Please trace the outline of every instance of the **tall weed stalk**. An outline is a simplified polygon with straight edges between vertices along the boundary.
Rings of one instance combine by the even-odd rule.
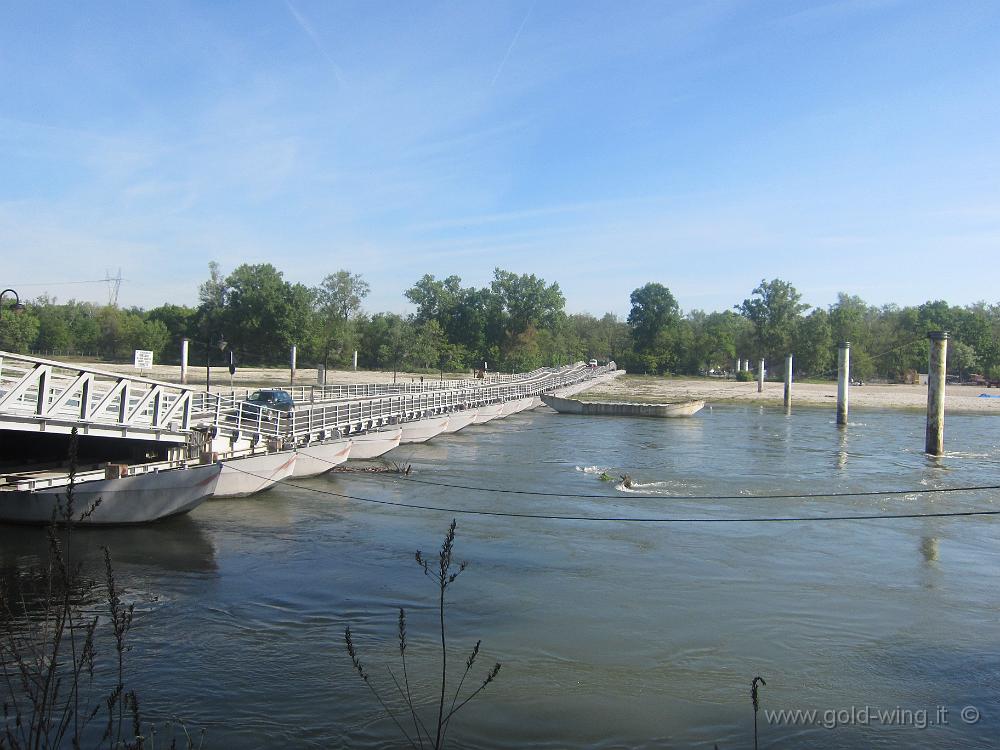
[[[402,681],[390,667],[388,671],[397,695],[392,701],[397,707],[396,711],[373,683],[357,652],[350,627],[345,628],[345,645],[355,671],[412,748],[440,750],[445,747],[447,732],[454,716],[472,700],[481,694],[496,678],[501,668],[499,661],[487,671],[476,688],[463,694],[463,689],[480,653],[481,641],[477,641],[465,661],[465,668],[454,690],[450,690],[448,682],[448,644],[446,624],[446,591],[467,567],[467,562],[456,563],[453,559],[456,523],[453,519],[435,561],[417,550],[414,558],[426,576],[433,580],[437,588],[438,622],[440,649],[440,683],[436,693],[436,721],[432,721],[429,727],[418,712],[411,688],[406,657],[407,645],[406,609],[400,607],[397,623],[397,634]]]
[[[0,591],[17,592],[0,598],[0,689],[3,693],[3,723],[0,729],[0,750],[34,750],[69,747],[121,748],[125,750],[155,750],[155,731],[145,738],[137,694],[126,687],[126,655],[130,649],[129,638],[134,612],[132,604],[125,605],[114,572],[110,550],[102,548],[104,562],[105,612],[114,649],[114,685],[103,691],[99,686],[108,681],[95,666],[103,629],[100,615],[84,615],[79,594],[94,584],[83,575],[82,562],[73,560],[73,541],[77,524],[89,517],[100,504],[100,499],[78,514],[76,507],[77,429],[72,430],[69,449],[69,480],[64,498],[60,500],[46,529],[48,562],[32,577],[43,582],[40,599],[29,603],[16,587],[3,587]],[[185,730],[187,748],[195,746]]]

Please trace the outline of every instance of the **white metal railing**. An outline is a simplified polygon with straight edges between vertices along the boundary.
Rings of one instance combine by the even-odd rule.
[[[88,426],[90,434],[123,434],[130,431],[183,443],[190,424],[193,388],[136,377],[0,351],[0,422],[15,429],[39,429],[42,424],[48,427]]]
[[[424,383],[305,386],[292,390],[298,404],[290,413],[243,403],[250,392],[204,393],[189,387],[0,351],[0,429],[29,429],[67,432],[78,425],[88,434],[188,442],[194,425],[216,436],[270,438],[302,440],[321,433],[351,433],[380,426],[536,395],[593,377],[615,367],[590,368],[581,363],[557,369],[546,368],[502,378],[429,381]]]
[[[534,372],[531,376],[504,382],[408,393],[393,393],[372,397],[351,397],[310,404],[297,404],[296,408],[288,412],[237,403],[228,408],[222,408],[223,398],[217,398],[214,413],[208,415],[202,426],[211,429],[216,436],[274,438],[299,441],[321,434],[351,434],[389,424],[395,424],[437,414],[441,414],[538,395],[543,392],[579,383],[614,369],[613,364],[600,368],[591,368],[584,365],[576,365],[556,371]]]
[[[506,374],[492,373],[481,379],[468,378],[460,379],[428,379],[418,382],[344,384],[292,386],[269,386],[234,388],[219,390],[213,393],[198,391],[193,394],[193,411],[197,414],[213,413],[218,409],[227,410],[248,399],[254,391],[272,389],[287,391],[297,403],[316,403],[351,398],[371,398],[390,395],[431,392],[467,387],[478,387],[499,383],[508,383],[535,378],[555,370],[551,368],[539,368],[528,373]]]
[[[4,489],[23,490],[34,490],[55,487],[62,487],[69,484],[70,476],[68,471],[62,469],[11,473],[0,475],[0,484]],[[198,461],[189,459],[178,459],[122,466],[121,476],[135,476],[178,468],[184,468],[197,465]],[[75,473],[76,484],[104,479],[109,476],[105,468],[97,470],[80,470]],[[117,472],[113,476],[120,476]]]

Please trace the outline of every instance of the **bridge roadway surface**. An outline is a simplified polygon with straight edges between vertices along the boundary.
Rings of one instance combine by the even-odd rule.
[[[247,392],[209,393],[187,386],[0,351],[0,430],[68,434],[75,426],[80,434],[199,446],[209,439],[229,438],[230,442],[273,440],[301,444],[338,435],[349,435],[384,426],[515,399],[525,398],[580,384],[614,368],[613,364],[595,370],[581,363],[559,368],[545,368],[524,374],[492,376],[490,380],[430,381],[423,383],[310,386],[291,389],[297,405],[291,412],[241,407]]]

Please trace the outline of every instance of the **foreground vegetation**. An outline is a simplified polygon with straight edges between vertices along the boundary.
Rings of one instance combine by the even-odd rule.
[[[793,353],[796,377],[832,378],[838,341],[850,340],[855,378],[901,380],[927,368],[927,331],[950,330],[949,373],[965,377],[977,373],[1000,378],[1000,304],[950,305],[942,300],[911,307],[873,306],[858,297],[842,293],[828,308],[809,306],[790,282],[764,279],[746,299],[723,312],[683,311],[667,286],[648,282],[631,293],[631,311],[624,322],[613,315],[567,314],[560,287],[530,274],[518,275],[498,268],[488,288],[463,287],[460,277],[423,276],[404,294],[417,310],[407,317],[361,309],[370,287],[364,279],[343,269],[326,277],[316,288],[287,282],[272,264],[241,265],[226,276],[217,264],[210,263],[208,279],[200,286],[198,307],[165,304],[145,311],[39,297],[21,313],[0,315],[0,348],[56,356],[91,356],[129,361],[134,349],[153,350],[158,362],[177,362],[182,338],[191,338],[191,364],[203,364],[207,355],[220,365],[232,355],[237,364],[286,364],[290,346],[297,345],[299,366],[348,366],[356,349],[362,368],[459,371],[481,367],[523,371],[580,360],[614,360],[632,372],[656,374],[694,374],[733,369],[735,359],[765,360],[771,373],[781,373],[787,353]]]

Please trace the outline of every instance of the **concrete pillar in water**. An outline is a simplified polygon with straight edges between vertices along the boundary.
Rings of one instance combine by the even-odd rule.
[[[928,391],[925,450],[928,454],[939,455],[943,454],[944,418],[948,331],[929,332],[930,348],[928,379]]]
[[[357,371],[358,359],[358,352],[356,349],[353,354],[353,370]]]
[[[838,353],[838,381],[837,404],[837,416],[836,421],[838,426],[846,426],[848,421],[850,372],[850,341],[844,341],[839,344]]]
[[[757,383],[758,385],[758,393],[761,393],[763,391],[763,387],[765,368],[765,360],[761,359],[759,362]]]
[[[181,344],[180,378],[182,384],[187,384],[188,380],[189,343],[191,341],[187,338],[183,338]]]
[[[297,345],[292,345],[290,353],[290,385],[294,387],[297,363]]]
[[[793,355],[789,353],[786,357],[784,379],[784,406],[787,412],[791,407],[792,370],[793,360]]]

